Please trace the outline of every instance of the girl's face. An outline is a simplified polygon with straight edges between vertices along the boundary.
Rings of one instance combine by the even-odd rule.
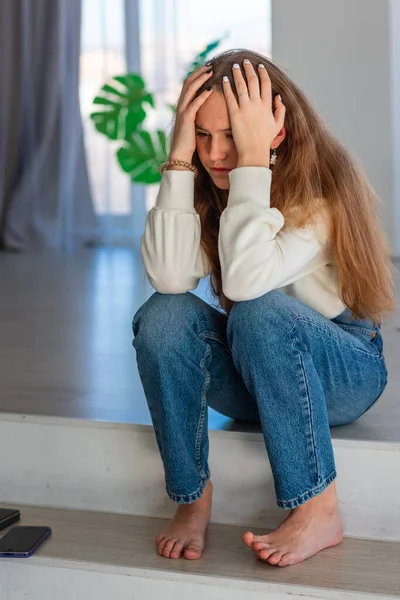
[[[209,98],[201,107],[198,111],[196,117],[196,147],[200,161],[218,188],[226,190],[230,188],[229,176],[229,172],[237,166],[238,156],[231,132],[229,116],[227,105],[223,94],[219,92],[213,92]]]

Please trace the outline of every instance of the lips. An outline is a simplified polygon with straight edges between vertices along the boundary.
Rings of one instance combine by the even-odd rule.
[[[220,168],[212,168],[211,170],[217,173],[221,173],[228,172],[232,169]]]

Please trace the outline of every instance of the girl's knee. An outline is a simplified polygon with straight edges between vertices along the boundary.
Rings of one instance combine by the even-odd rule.
[[[178,333],[183,321],[189,313],[195,312],[195,296],[189,293],[181,294],[162,294],[155,292],[139,309],[133,317],[132,327],[135,338],[140,333],[141,340],[145,338],[154,342],[160,341],[171,334]]]
[[[248,333],[252,338],[259,333],[263,334],[267,328],[270,334],[274,328],[282,329],[284,322],[289,321],[292,315],[290,304],[290,300],[286,294],[273,290],[260,297],[252,300],[235,303],[230,313],[228,321],[228,333],[239,330],[243,333]]]

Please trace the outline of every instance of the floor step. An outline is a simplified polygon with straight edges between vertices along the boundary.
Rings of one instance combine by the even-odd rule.
[[[163,472],[152,427],[77,420],[67,418],[2,414],[0,418],[0,454],[8,459],[0,461],[0,502],[83,510],[89,510],[163,518],[171,517],[175,508],[165,493]],[[341,512],[346,536],[389,541],[400,541],[400,443],[366,442],[337,439],[333,441],[338,472],[338,488]],[[272,528],[279,524],[287,513],[276,508],[272,477],[261,434],[229,431],[211,431],[210,436],[210,462],[215,490],[212,519],[217,523]]]
[[[400,598],[400,543],[350,539],[346,539],[341,546],[329,549],[302,564],[284,568],[274,567],[256,560],[240,539],[243,528],[226,525],[211,524],[209,531],[206,552],[199,561],[169,560],[161,557],[155,552],[154,537],[165,524],[165,520],[135,516],[21,506],[16,506],[22,513],[21,525],[49,525],[53,531],[52,538],[44,544],[34,556],[28,559],[1,559],[1,586],[0,597],[15,600],[27,597],[31,600],[67,600],[91,597],[97,600],[144,598],[161,598],[165,600],[190,599],[240,600],[245,592],[253,600],[270,599],[344,598],[362,600],[366,598]]]

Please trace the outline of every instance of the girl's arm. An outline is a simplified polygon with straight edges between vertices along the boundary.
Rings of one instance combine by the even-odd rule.
[[[222,214],[220,222],[219,247],[222,275],[223,293],[233,301],[243,301],[257,298],[272,290],[280,288],[308,275],[328,262],[323,241],[314,228],[281,230],[284,224],[284,217],[278,209],[270,207],[271,170],[264,167],[240,167],[230,172],[230,190],[227,207]]]
[[[156,204],[147,216],[145,230],[141,243],[142,256],[148,277],[151,284],[158,292],[165,294],[173,294],[184,293],[197,287],[199,280],[207,275],[210,271],[207,259],[200,245],[201,229],[200,218],[194,208],[194,174],[190,171],[169,170],[164,172]]]

